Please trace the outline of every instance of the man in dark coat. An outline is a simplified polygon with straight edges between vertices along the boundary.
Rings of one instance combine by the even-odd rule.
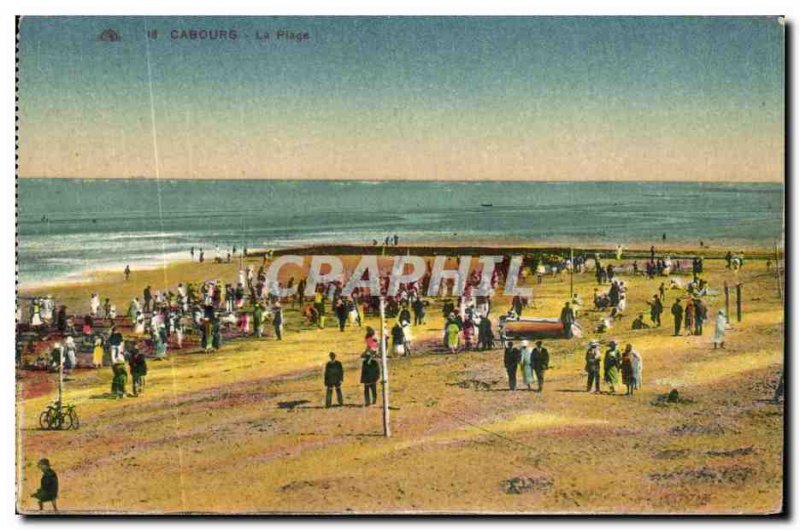
[[[549,369],[549,352],[543,345],[542,341],[536,341],[536,346],[531,355],[531,363],[537,379],[537,383],[538,387],[536,391],[539,392],[543,391],[544,375],[545,370]]]
[[[488,315],[481,318],[478,326],[479,330],[478,335],[478,348],[482,350],[494,349],[493,339],[492,324]]]
[[[425,315],[425,306],[423,300],[419,297],[417,297],[412,304],[412,308],[414,313],[414,325],[420,325],[424,323]]]
[[[521,352],[519,349],[514,347],[513,343],[510,341],[506,343],[504,355],[504,365],[508,374],[509,388],[512,391],[516,390],[516,381],[518,368],[521,361]]]
[[[520,296],[514,296],[512,300],[512,308],[515,313],[519,317],[521,317],[524,309],[524,305]]]
[[[278,341],[282,340],[283,316],[282,308],[279,302],[276,302],[272,309],[273,313],[273,326],[276,337]]]
[[[671,308],[671,312],[674,318],[674,335],[679,337],[684,314],[684,310],[680,303],[680,299],[676,298],[675,302]]]
[[[574,311],[571,307],[569,302],[566,302],[564,307],[561,312],[560,319],[563,326],[565,338],[569,339],[573,337],[572,326],[575,321]]]
[[[377,360],[373,357],[372,352],[368,350],[363,357],[360,382],[364,385],[364,396],[365,406],[375,405],[377,399],[377,383],[380,378],[380,366]]]
[[[38,468],[43,472],[40,484],[40,488],[31,496],[37,499],[39,505],[39,509],[43,511],[43,504],[46,502],[51,502],[53,506],[54,511],[58,512],[57,504],[58,490],[59,489],[58,478],[54,470],[50,467],[50,463],[47,458],[43,458],[38,463]]]
[[[631,328],[632,330],[636,330],[649,329],[649,327],[644,321],[644,313],[640,313],[632,323]]]
[[[147,373],[147,367],[145,354],[136,348],[134,348],[129,361],[131,375],[133,383],[133,395],[137,396],[143,391],[145,384],[145,380]]]
[[[660,327],[661,323],[661,315],[663,312],[663,306],[660,299],[658,295],[653,295],[653,301],[649,302],[650,308],[650,312],[651,320],[656,327]]]
[[[339,407],[343,405],[343,397],[341,389],[341,385],[343,381],[344,372],[342,363],[336,360],[336,356],[334,352],[330,352],[329,355],[330,360],[326,363],[324,375],[324,383],[326,387],[326,408],[331,407],[333,390],[335,389]]]
[[[143,292],[143,297],[144,301],[143,312],[151,312],[151,303],[152,299],[151,288],[148,284]]]
[[[343,299],[339,298],[335,304],[335,311],[338,321],[340,332],[344,332],[347,319],[347,309],[345,303]]]
[[[587,373],[587,392],[591,391],[593,385],[596,393],[600,393],[600,372],[601,356],[598,341],[592,341],[587,350],[585,358],[585,370]]]
[[[694,301],[695,313],[694,317],[695,331],[695,335],[699,336],[703,334],[703,323],[707,316],[707,309],[705,305],[699,298]]]

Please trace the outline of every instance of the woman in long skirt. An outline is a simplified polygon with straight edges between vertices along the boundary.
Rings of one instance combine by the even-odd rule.
[[[137,312],[135,319],[134,333],[138,335],[143,335],[145,331],[145,318],[141,312]]]
[[[96,368],[100,368],[103,364],[104,350],[101,336],[95,338],[92,360],[93,366]]]
[[[716,318],[715,327],[715,332],[713,340],[715,350],[718,346],[724,349],[725,337],[725,333],[727,324],[727,320],[725,315],[724,310],[719,310]]]
[[[460,329],[456,322],[450,322],[446,328],[446,339],[447,345],[451,353],[457,353],[459,345],[459,341]]]
[[[523,381],[529,390],[531,390],[533,380],[532,357],[532,348],[530,348],[527,340],[523,340],[521,344],[522,347],[521,352],[521,363],[523,375]]]
[[[619,371],[620,365],[619,353],[616,347],[617,345],[616,341],[611,341],[609,349],[606,353],[604,359],[604,381],[611,387],[611,393],[615,393],[616,389],[620,381],[620,375]]]
[[[687,331],[688,329],[688,334],[692,336],[695,325],[694,327],[694,305],[693,301],[690,297],[686,304],[685,311],[685,315],[684,326]]]
[[[632,356],[631,354],[632,348],[630,344],[628,344],[625,350],[622,354],[621,361],[621,375],[623,384],[626,386],[626,391],[625,395],[633,395],[633,375]]]
[[[632,383],[632,389],[640,389],[642,385],[642,381],[643,363],[642,359],[639,353],[634,350],[633,349],[631,353],[632,359],[632,374],[633,378]]]

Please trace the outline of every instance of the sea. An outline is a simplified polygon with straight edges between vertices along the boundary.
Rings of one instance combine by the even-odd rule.
[[[204,249],[206,259],[213,259],[219,247],[223,256],[230,248],[278,249],[318,243],[370,243],[396,234],[402,242],[504,242],[615,245],[660,243],[663,233],[674,243],[770,246],[783,239],[784,187],[778,183],[585,182],[319,181],[283,180],[28,179],[18,180],[18,280],[22,288],[81,279],[87,271],[150,267],[169,261],[188,259],[190,248]]]

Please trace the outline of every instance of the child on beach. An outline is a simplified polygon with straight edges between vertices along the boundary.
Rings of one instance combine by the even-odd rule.
[[[30,496],[37,499],[40,511],[43,510],[43,506],[45,502],[51,502],[55,512],[58,512],[57,503],[58,491],[59,487],[57,473],[50,467],[50,463],[47,458],[43,458],[38,462],[37,466],[42,472],[40,488]]]

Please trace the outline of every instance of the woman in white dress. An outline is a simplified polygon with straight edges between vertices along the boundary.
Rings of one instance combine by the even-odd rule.
[[[77,347],[72,336],[68,336],[65,341],[64,348],[64,365],[65,369],[71,369],[76,367],[77,363],[76,355]]]
[[[97,317],[99,310],[101,304],[99,294],[93,293],[90,300],[91,314],[92,317]]]
[[[633,350],[631,351],[632,358],[632,388],[637,389],[641,389],[642,381],[643,361],[640,355],[637,351]]]
[[[523,374],[523,381],[529,390],[531,390],[533,378],[532,363],[532,351],[527,340],[523,340],[521,344],[522,345],[521,356],[521,362]]]
[[[145,331],[145,317],[141,312],[137,312],[135,319],[134,333],[138,335],[143,335]]]
[[[41,317],[41,300],[37,298],[33,301],[31,309],[31,326],[37,327],[43,324]]]
[[[718,313],[716,318],[715,327],[715,332],[713,340],[715,350],[718,346],[724,349],[725,338],[725,333],[727,325],[727,321],[724,310],[720,309]]]

